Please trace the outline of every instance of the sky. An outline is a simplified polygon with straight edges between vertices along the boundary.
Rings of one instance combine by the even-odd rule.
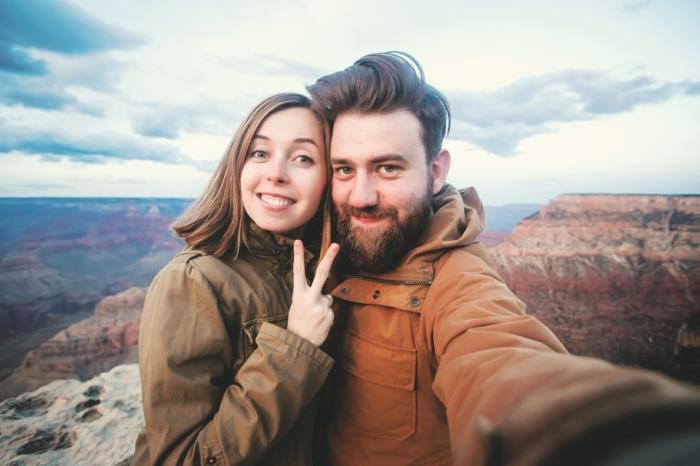
[[[301,92],[322,75],[345,68],[367,53],[395,50],[407,51],[421,62],[428,81],[448,96],[453,112],[452,129],[444,145],[453,154],[448,182],[461,187],[476,186],[485,204],[544,203],[561,193],[700,193],[700,58],[700,2],[689,0],[646,1],[632,0],[574,2],[556,1],[484,1],[454,0],[427,2],[364,0],[338,2],[330,0],[211,1],[1,0],[0,5],[0,196],[199,197],[241,119],[262,98],[281,91]]]

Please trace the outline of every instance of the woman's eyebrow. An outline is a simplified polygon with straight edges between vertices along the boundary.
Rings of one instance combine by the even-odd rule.
[[[318,144],[313,139],[309,138],[295,138],[292,142],[299,143],[309,143],[317,147],[318,147]],[[253,140],[258,139],[267,140],[265,141],[270,141],[270,138],[264,135],[260,134],[257,134],[253,136]]]
[[[302,143],[308,143],[312,144],[317,147],[318,147],[318,144],[313,139],[309,138],[297,138],[293,140],[295,141],[293,142]]]

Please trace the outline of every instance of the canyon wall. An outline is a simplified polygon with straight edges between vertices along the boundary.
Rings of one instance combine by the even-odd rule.
[[[689,370],[679,366],[677,342],[681,328],[685,322],[688,346],[694,334],[692,317],[700,312],[700,196],[632,195],[561,195],[519,224],[511,235],[490,250],[499,272],[516,294],[527,303],[529,312],[542,320],[559,336],[572,353],[595,356],[620,363],[637,365],[673,374]]]

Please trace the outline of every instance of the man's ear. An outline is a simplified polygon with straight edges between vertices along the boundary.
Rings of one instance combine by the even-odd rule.
[[[450,167],[451,155],[447,150],[443,149],[433,158],[430,164],[433,179],[432,188],[432,193],[437,194],[443,187]]]

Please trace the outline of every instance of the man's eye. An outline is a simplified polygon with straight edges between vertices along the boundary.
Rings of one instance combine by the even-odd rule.
[[[351,174],[353,170],[349,167],[344,166],[340,166],[335,168],[335,173],[340,176],[347,176]]]
[[[400,167],[396,165],[383,165],[379,167],[379,168],[382,173],[388,175],[392,175],[397,173],[400,171]]]

